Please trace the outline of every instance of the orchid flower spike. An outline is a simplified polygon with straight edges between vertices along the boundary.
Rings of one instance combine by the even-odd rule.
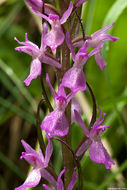
[[[59,68],[61,68],[61,66],[58,61],[57,61],[52,58],[45,55],[46,47],[45,43],[44,42],[45,35],[47,34],[47,26],[45,22],[43,25],[43,29],[41,41],[41,45],[40,50],[37,45],[28,40],[27,33],[25,35],[25,42],[21,42],[15,37],[14,39],[20,44],[24,46],[16,47],[15,50],[19,50],[17,51],[22,52],[29,54],[31,57],[32,55],[32,60],[30,68],[30,73],[28,77],[24,80],[25,85],[28,86],[29,86],[32,80],[36,78],[37,78],[37,76],[41,75],[41,63],[49,64],[50,65]]]
[[[67,135],[69,129],[69,125],[65,115],[65,109],[70,101],[74,95],[75,94],[71,93],[66,96],[64,89],[64,88],[61,84],[58,88],[58,92],[56,93],[51,84],[50,81],[48,74],[46,76],[46,81],[48,85],[50,88],[51,92],[53,96],[56,107],[55,110],[47,115],[42,122],[41,127],[42,130],[45,130],[48,137],[51,138],[54,136],[58,136],[62,137],[66,135]]]
[[[48,21],[51,25],[51,31],[47,33],[44,39],[44,43],[52,49],[53,51],[59,46],[63,43],[65,37],[64,34],[63,30],[61,26],[63,24],[64,24],[70,15],[73,9],[73,4],[74,3],[70,2],[68,9],[65,11],[61,18],[61,20],[58,15],[54,14],[49,14],[49,16],[47,16],[36,11],[37,10],[32,9],[34,13]]]
[[[49,161],[53,151],[53,147],[51,142],[49,138],[48,140],[48,144],[46,148],[45,157],[44,156],[42,153],[40,147],[39,149],[39,153],[38,153],[28,144],[23,140],[21,142],[26,152],[22,152],[20,159],[22,159],[24,158],[28,163],[34,167],[30,172],[27,178],[24,183],[20,186],[14,189],[17,190],[24,190],[28,187],[34,187],[38,185],[41,179],[41,177],[45,178],[46,180],[48,179],[52,185],[56,187],[56,181],[50,173],[45,169],[48,165]]]
[[[55,188],[55,190],[64,190],[64,186],[61,178],[63,174],[65,171],[65,169],[63,169],[59,175],[58,177],[57,184],[57,188]],[[67,190],[72,190],[73,189],[77,178],[76,175],[76,171],[74,171],[73,174],[72,179],[69,185],[68,186]],[[44,184],[44,186],[43,184],[44,190],[54,190],[54,189],[48,186]]]
[[[81,118],[81,117],[77,111],[75,111],[75,116],[77,123],[81,126],[85,133],[88,138],[80,147],[77,151],[76,154],[77,156],[81,156],[89,147],[89,153],[91,160],[97,163],[103,163],[105,165],[106,169],[110,169],[112,167],[110,166],[115,164],[109,155],[107,151],[103,145],[100,139],[100,135],[105,131],[105,129],[109,127],[110,126],[105,125],[101,125],[104,119],[104,117],[106,114],[102,112],[98,105],[99,112],[100,110],[100,115],[99,117],[94,124],[91,130],[89,131],[86,127],[84,123]]]
[[[83,47],[79,49],[78,53],[76,55],[74,52],[73,46],[70,38],[70,34],[68,31],[66,34],[66,39],[68,47],[69,48],[71,53],[72,53],[72,58],[74,62],[73,66],[64,74],[62,81],[62,85],[65,87],[70,88],[73,93],[75,93],[80,90],[82,91],[86,90],[86,81],[83,70],[84,63],[85,65],[90,56],[96,53],[97,52],[93,51],[89,54],[87,54],[87,45],[85,42]]]

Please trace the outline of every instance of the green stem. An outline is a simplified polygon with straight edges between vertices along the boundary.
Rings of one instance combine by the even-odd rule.
[[[93,112],[91,120],[88,128],[90,129],[90,127],[91,129],[96,120],[96,114],[97,116],[96,109],[97,105],[96,104],[96,100],[93,92],[92,89],[88,83],[89,82],[86,82],[87,86],[92,98],[93,104]]]
[[[46,101],[50,111],[51,113],[53,110],[53,109],[48,98],[44,85],[42,75],[42,70],[41,68],[41,73],[40,77],[42,90],[42,94],[45,100]],[[42,69],[43,66],[43,62],[41,67]]]
[[[66,169],[66,171],[64,175],[64,182],[65,190],[67,190],[67,188],[72,178],[72,176],[74,169],[74,164],[73,157],[71,153],[66,146],[63,145],[62,147],[63,163],[63,164]],[[67,46],[66,42],[65,40],[61,47],[62,53],[62,62],[61,74],[60,76],[62,80],[64,74],[70,67],[70,52],[68,47]],[[66,112],[65,112],[69,125],[69,130],[68,134],[62,139],[71,147],[72,147],[71,144],[71,103],[69,103],[66,109]],[[65,2],[60,0],[59,1],[59,3],[61,15],[62,15],[65,10],[66,10],[68,5],[65,6]],[[69,18],[64,25],[65,32],[66,31],[69,29],[70,22]],[[70,91],[67,91],[66,89],[66,91],[67,95]]]
[[[42,132],[40,126],[40,111],[41,105],[44,100],[45,99],[41,99],[38,105],[37,112],[37,120],[36,118],[37,132],[38,138],[41,150],[42,150],[44,157],[45,155],[45,145],[44,140],[42,134]]]
[[[78,190],[82,190],[82,184],[83,186],[82,181],[82,171],[81,167],[80,162],[75,153],[72,149],[67,143],[60,139],[56,138],[54,138],[54,139],[59,141],[68,148],[68,150],[72,153],[74,160],[76,168],[77,166],[78,172],[78,182],[79,180],[78,186]]]

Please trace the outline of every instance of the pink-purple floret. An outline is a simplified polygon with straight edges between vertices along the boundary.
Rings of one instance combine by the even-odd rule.
[[[87,143],[85,140],[85,143],[81,145],[80,149],[78,150],[76,154],[77,156],[81,156],[86,150],[86,146],[89,146],[89,153],[91,160],[97,163],[103,163],[105,165],[106,169],[110,169],[112,167],[110,166],[115,164],[104,147],[100,139],[100,135],[105,131],[105,129],[109,127],[110,126],[105,125],[101,125],[104,119],[105,113],[102,113],[101,109],[98,106],[99,112],[100,110],[100,115],[98,119],[96,121],[92,127],[90,131],[88,130],[82,120],[80,115],[79,115],[77,111],[75,111],[75,114],[76,120],[82,128],[83,129],[85,133],[88,138]]]
[[[45,171],[45,169],[48,165],[48,163],[52,154],[53,150],[53,147],[51,142],[49,138],[48,140],[48,144],[46,148],[45,158],[43,155],[40,148],[39,149],[39,153],[38,153],[28,144],[23,140],[21,141],[24,148],[26,152],[22,152],[22,154],[20,158],[23,159],[23,158],[30,164],[34,167],[29,174],[27,178],[24,183],[20,186],[14,189],[17,190],[23,190],[28,187],[34,187],[38,185],[40,181],[42,175],[44,178],[43,173],[47,173]],[[50,179],[53,177],[49,177],[49,181],[53,181]],[[47,176],[44,177],[47,179]],[[54,181],[53,186],[55,183]]]

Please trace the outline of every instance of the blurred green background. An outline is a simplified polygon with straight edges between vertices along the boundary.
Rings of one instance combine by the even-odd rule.
[[[24,41],[24,35],[27,31],[29,39],[38,45],[40,45],[40,37],[41,37],[38,25],[38,21],[30,11],[23,0],[0,0],[0,90],[0,162],[0,190],[10,190],[23,183],[28,170],[29,166],[25,161],[21,161],[19,158],[23,149],[19,140],[24,139],[34,148],[37,140],[36,125],[36,114],[37,104],[41,97],[41,87],[39,77],[35,80],[34,79],[29,87],[25,87],[23,82],[29,72],[29,68],[31,57],[23,53],[19,53],[13,49],[19,45],[14,40],[15,35],[19,40]],[[127,36],[127,0],[88,0],[88,1],[83,8],[82,14],[82,18],[86,34],[90,35],[102,27],[107,23],[108,25],[115,21],[115,25],[109,33],[120,38],[117,42],[106,43],[102,52],[105,59],[108,63],[104,72],[99,69],[95,62],[94,57],[89,60],[84,69],[87,81],[91,86],[95,95],[98,105],[101,107],[102,111],[107,113],[105,122],[103,123],[112,126],[103,134],[102,138],[117,165],[110,170],[106,170],[103,165],[94,163],[90,160],[88,151],[81,161],[83,172],[84,190],[104,190],[110,187],[119,188],[123,188],[127,187]],[[53,164],[58,174],[59,174],[62,164],[60,146],[61,146],[58,142],[54,142]],[[74,123],[73,128],[72,143],[74,148],[83,134],[82,130]],[[92,105],[91,98],[88,92],[83,93],[83,100],[79,99],[81,104],[86,100],[90,109],[92,109]],[[52,68],[48,66],[47,71],[52,74]],[[45,103],[42,107],[45,114],[46,112],[46,106]],[[87,114],[84,118],[88,121]],[[34,189],[42,189],[39,186]],[[54,81],[54,76],[52,80]]]

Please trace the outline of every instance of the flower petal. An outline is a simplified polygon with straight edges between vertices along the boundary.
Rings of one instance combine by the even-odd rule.
[[[102,34],[104,35],[100,36],[100,41],[102,40],[105,41],[109,41],[107,40],[112,41],[116,41],[120,39],[117,37],[112,36],[108,34]]]
[[[115,164],[107,152],[100,140],[97,141],[93,141],[93,142],[90,147],[89,153],[91,160],[97,163],[103,163],[105,165],[106,169],[110,169],[112,167],[110,166]]]
[[[32,11],[36,14],[41,17],[47,21],[51,24],[51,21],[49,17],[43,14],[38,12],[32,8]]]
[[[81,107],[79,103],[76,98],[72,98],[71,111],[71,124],[75,122],[76,120],[74,110],[76,110],[79,114],[80,116],[81,114]]]
[[[22,154],[20,158],[20,159],[24,159],[23,158],[31,165],[35,167],[42,166],[40,167],[44,167],[44,165],[41,160],[40,161],[39,155],[34,154],[32,153],[33,154],[30,153],[22,152]]]
[[[107,63],[105,61],[102,57],[101,53],[101,49],[99,52],[95,54],[95,58],[97,65],[101,68],[99,69],[104,70],[105,67]]]
[[[37,155],[37,152],[27,143],[23,140],[21,140],[21,142],[27,154],[28,153],[32,153]]]
[[[51,156],[53,151],[53,147],[52,143],[50,139],[48,139],[48,144],[46,148],[45,159],[45,167],[47,167]]]
[[[56,180],[53,176],[53,175],[50,174],[46,169],[42,169],[41,172],[41,176],[46,180],[52,185],[56,188],[55,189],[57,188],[57,181]]]
[[[65,11],[61,19],[60,20],[61,25],[62,24],[65,23],[68,18],[72,12],[73,8],[73,4],[74,3],[70,2],[68,9]]]
[[[40,49],[43,53],[46,47],[45,43],[44,45],[44,40],[45,36],[48,32],[48,28],[46,23],[43,24],[43,29],[41,39],[41,45]]]
[[[26,0],[26,1],[30,7],[31,7],[36,10],[41,12],[42,11],[43,1],[41,0],[35,0],[37,1],[33,0]]]
[[[75,59],[75,55],[73,46],[72,42],[70,38],[70,32],[67,32],[66,35],[66,39],[67,45],[70,50],[70,51],[72,54],[73,62]]]
[[[86,90],[86,82],[84,74],[81,68],[75,67],[74,66],[66,72],[63,77],[62,81],[62,85],[65,87],[70,88],[73,93],[75,93],[80,90],[82,91]]]
[[[74,111],[76,121],[82,128],[86,135],[87,136],[89,137],[89,131],[86,127],[84,123],[81,118],[80,114],[75,110]]]
[[[54,136],[58,136],[62,137],[66,135],[67,134],[69,129],[68,122],[64,113],[64,111],[60,111],[56,109],[57,110],[55,110],[47,115],[43,121],[42,120],[41,129],[44,130],[45,130],[48,137],[51,138]]]
[[[82,4],[88,0],[78,0],[75,4],[76,7],[80,6]]]
[[[34,187],[38,185],[40,181],[41,177],[41,175],[39,169],[33,169],[29,174],[27,178],[23,184],[24,185],[22,185],[14,189],[17,190],[25,190],[25,188],[30,187]]]
[[[52,50],[53,51],[59,46],[63,43],[65,37],[64,36],[63,30],[62,30],[61,26],[58,27],[54,29],[50,29],[52,30],[46,34],[48,35],[46,35],[44,40],[46,41],[44,41],[46,45],[50,47]]]
[[[74,171],[73,174],[72,179],[67,189],[68,190],[72,190],[74,186],[77,179],[76,171]]]
[[[78,156],[80,156],[87,151],[87,150],[90,146],[92,142],[92,140],[91,139],[87,139],[79,148],[76,153],[76,156],[80,157]]]
[[[53,98],[56,99],[54,98],[58,95],[57,94],[54,89],[50,81],[50,79],[48,73],[46,75],[46,81],[51,91]]]
[[[115,23],[112,23],[112,24],[108,26],[107,24],[104,26],[105,27],[97,31],[93,34],[92,33],[92,38],[95,38],[100,35],[103,34],[108,30],[113,27]]]
[[[49,56],[43,55],[43,56],[40,57],[41,62],[52,66],[60,69],[61,68],[61,64],[57,61],[54,59],[50,57],[49,58],[50,54],[49,54]]]
[[[60,190],[64,190],[64,186],[61,178],[63,174],[65,171],[65,169],[63,169],[59,175],[58,177],[57,184],[57,189]]]
[[[19,41],[15,36],[14,40],[15,40],[20,44],[24,46],[16,47],[15,50],[17,50],[20,52],[23,52],[30,55],[34,57],[37,57],[39,55],[40,51],[37,45],[28,40],[27,33],[25,33],[25,42],[23,42]]]
[[[28,86],[30,85],[31,81],[41,74],[41,63],[39,59],[37,58],[35,59],[33,59],[31,63],[30,69],[30,73],[28,77],[24,80],[25,85]]]

